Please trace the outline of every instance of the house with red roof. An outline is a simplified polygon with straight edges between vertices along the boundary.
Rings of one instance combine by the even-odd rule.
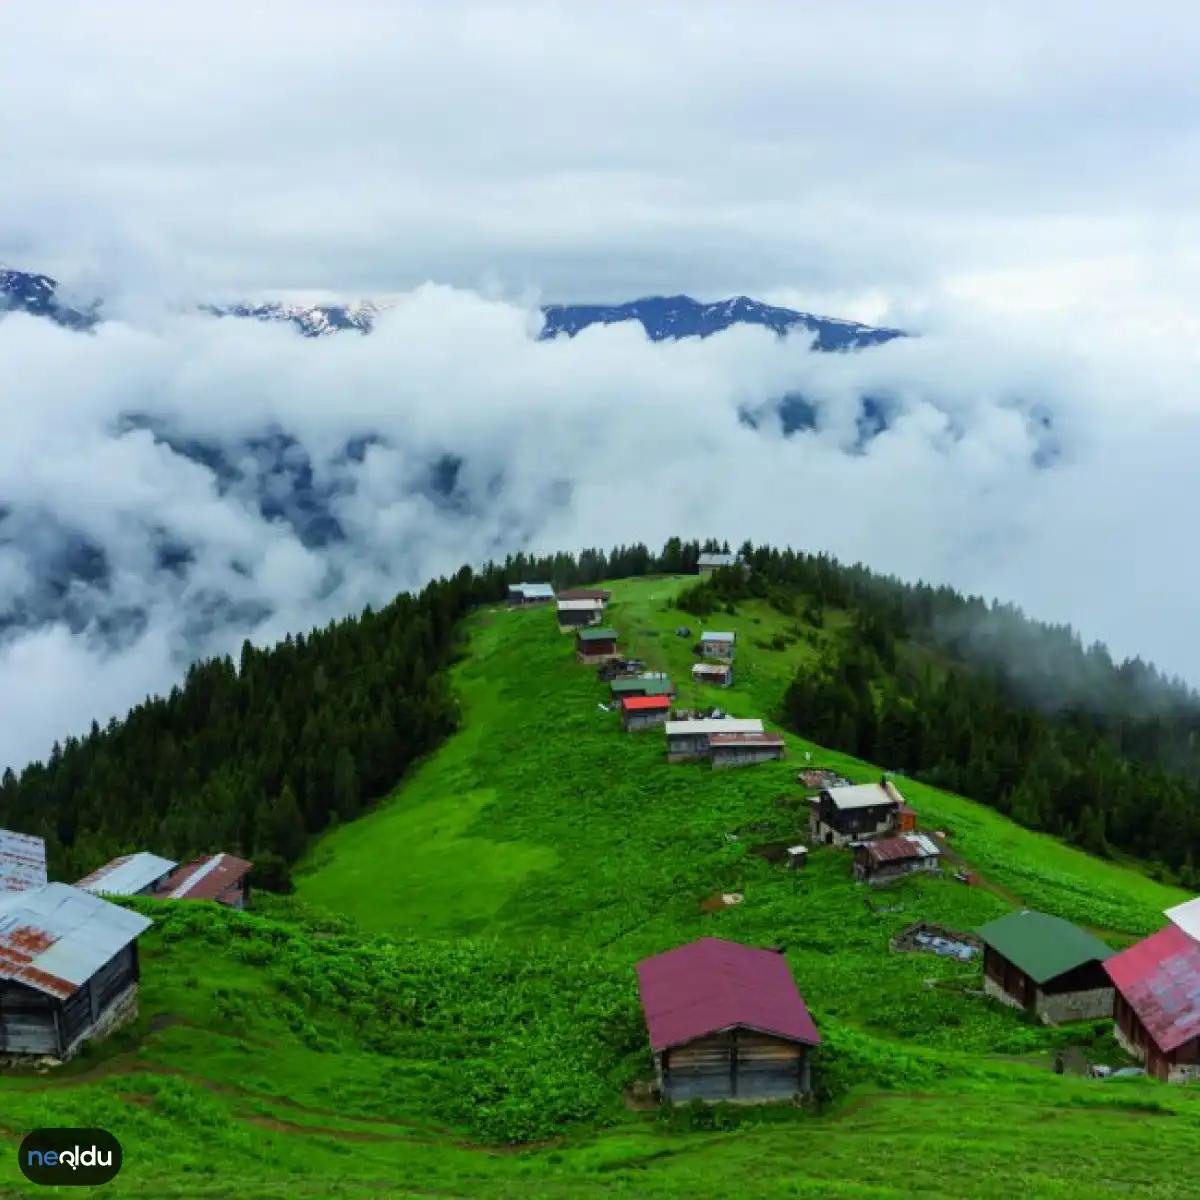
[[[661,1096],[679,1104],[692,1100],[754,1102],[785,1100],[811,1092],[810,1055],[821,1039],[790,972],[782,951],[756,948],[708,936],[637,963],[639,989]]]
[[[664,726],[670,713],[672,698],[668,695],[645,695],[643,696],[624,696],[621,700],[622,728],[628,732]]]
[[[170,875],[157,894],[160,898],[213,901],[238,909],[249,907],[249,891],[248,878],[253,863],[230,854],[221,853],[199,857],[180,867]]]
[[[1166,1082],[1185,1082],[1200,1079],[1200,943],[1174,923],[1104,962],[1104,966],[1116,990],[1114,1013],[1117,1039],[1127,1051],[1144,1063],[1148,1073]]]

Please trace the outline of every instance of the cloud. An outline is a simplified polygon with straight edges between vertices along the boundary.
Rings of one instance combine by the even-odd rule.
[[[636,325],[591,328],[572,340],[535,342],[536,312],[469,292],[427,285],[400,299],[370,334],[304,340],[284,325],[161,315],[145,329],[117,322],[84,336],[20,314],[0,320],[0,357],[12,382],[0,466],[8,515],[0,537],[0,612],[38,618],[10,624],[0,644],[0,761],[18,764],[176,681],[188,659],[309,628],[447,572],[520,548],[555,549],[705,535],[828,551],[910,579],[942,581],[1021,603],[1040,618],[1072,622],[1120,655],[1142,653],[1200,682],[1200,645],[1193,632],[1190,478],[1200,432],[1200,415],[1177,399],[1191,384],[1195,353],[1166,334],[1149,344],[1067,324],[1038,331],[972,322],[848,355],[812,353],[803,339],[778,341],[762,329],[741,326],[708,340],[651,344]],[[749,429],[737,414],[789,391],[800,391],[822,413],[818,429],[786,438],[776,420]],[[886,396],[891,425],[863,447],[855,424],[862,395]],[[1050,410],[1059,455],[1050,467],[1037,465],[1040,411]]]

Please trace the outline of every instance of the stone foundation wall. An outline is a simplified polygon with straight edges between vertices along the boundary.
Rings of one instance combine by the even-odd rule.
[[[67,1050],[63,1057],[63,1061],[76,1055],[86,1042],[104,1039],[126,1025],[136,1020],[138,1013],[139,983],[134,982],[102,1013],[96,1023],[86,1029]]]
[[[1115,991],[1111,988],[1101,988],[1084,991],[1049,995],[1038,989],[1035,1010],[1046,1024],[1060,1024],[1076,1021],[1101,1019],[1113,1016]]]
[[[1114,1023],[1114,1036],[1119,1045],[1130,1055],[1139,1061],[1144,1062],[1146,1057],[1144,1048],[1138,1046],[1129,1039],[1118,1023]]]
[[[1008,993],[995,981],[985,973],[984,978],[984,994],[1012,1007],[1020,1009],[1023,1007],[1020,1002]]]

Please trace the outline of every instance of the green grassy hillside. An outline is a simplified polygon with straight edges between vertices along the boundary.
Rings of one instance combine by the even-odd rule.
[[[0,1077],[0,1128],[12,1141],[36,1125],[104,1125],[124,1142],[127,1167],[106,1194],[131,1197],[598,1196],[617,1190],[641,1197],[844,1196],[1044,1197],[1193,1196],[1192,1165],[1200,1145],[1200,1094],[1140,1080],[1104,1084],[1049,1071],[1054,1049],[1074,1043],[1114,1060],[1103,1026],[1049,1031],[974,995],[980,968],[887,951],[890,936],[919,918],[967,928],[1001,914],[1018,900],[1089,925],[1119,946],[1162,924],[1161,910],[1184,894],[1021,829],[970,801],[904,781],[924,828],[946,829],[988,886],[969,889],[948,878],[906,883],[872,908],[851,881],[847,855],[818,848],[805,872],[788,872],[751,852],[760,843],[807,840],[795,774],[806,756],[861,781],[880,771],[789,736],[790,761],[729,772],[664,763],[661,733],[623,735],[593,670],[578,665],[551,612],[492,609],[470,619],[470,653],[454,670],[465,726],[372,813],[325,836],[298,872],[295,900],[266,899],[256,914],[138,901],[158,922],[146,939],[140,1025],[52,1076]],[[819,1073],[830,1099],[821,1114],[772,1109],[715,1115],[719,1130],[692,1129],[693,1117],[628,1110],[622,1090],[651,1071],[632,967],[638,958],[707,933],[785,947],[798,983],[826,1040]],[[827,613],[824,630],[809,630],[756,602],[705,622],[740,634],[734,690],[691,686],[692,643],[672,631],[698,622],[670,606],[688,580],[649,578],[615,583],[610,615],[630,650],[673,673],[683,701],[717,702],[736,716],[772,718],[791,676],[843,617]],[[743,904],[705,915],[701,902],[721,891],[742,892]],[[0,1171],[0,1194],[23,1194],[11,1156]]]

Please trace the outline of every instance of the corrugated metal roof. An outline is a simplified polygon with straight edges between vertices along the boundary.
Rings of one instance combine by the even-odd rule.
[[[624,697],[621,701],[623,709],[632,711],[643,710],[669,710],[672,704],[671,697],[664,695],[648,695],[646,696],[634,696]]]
[[[48,879],[46,863],[45,843],[40,837],[0,829],[0,896],[44,885]]]
[[[736,556],[732,554],[718,554],[707,553],[699,555],[698,566],[703,567],[726,567],[734,565],[736,561]]]
[[[122,908],[92,894],[61,883],[52,883],[0,898],[0,978],[12,980],[61,999],[69,997],[115,955],[153,924],[150,919]]]
[[[825,789],[836,807],[841,810],[853,809],[898,803],[898,793],[890,795],[880,782]]]
[[[875,840],[866,844],[868,854],[873,860],[880,862],[899,861],[924,857],[940,857],[939,848],[928,838],[919,834],[909,834]]]
[[[617,630],[607,627],[580,630],[577,634],[577,638],[581,641],[617,641],[619,636]]]
[[[725,676],[731,672],[732,667],[726,664],[714,663],[698,663],[693,665],[692,671],[693,676],[702,675],[716,675]]]
[[[109,862],[79,881],[75,886],[96,894],[132,896],[177,868],[177,862],[146,852],[131,855],[121,856]]]
[[[510,586],[509,591],[519,593],[527,597],[546,598],[553,598],[555,593],[551,584],[545,583],[521,583]]]
[[[560,596],[557,603],[557,610],[561,612],[598,612],[603,610],[604,602],[600,600],[586,599],[563,600]]]
[[[1113,955],[1112,949],[1089,933],[1061,918],[1030,910],[1020,910],[1008,914],[973,931],[982,941],[1038,984],[1042,984],[1089,962],[1103,962]]]
[[[750,733],[715,734],[711,736],[710,741],[713,746],[754,745],[784,745],[783,735],[778,733],[768,733],[748,732]]]
[[[731,632],[706,632],[701,634],[701,642],[716,642],[720,643],[729,642],[734,642],[736,638],[735,634]]]
[[[1174,924],[1194,939],[1200,940],[1200,897],[1165,910],[1164,915]]]
[[[702,719],[687,721],[671,721],[666,723],[665,729],[667,737],[680,736],[750,733],[762,733],[764,728],[760,719],[741,720],[725,718],[723,719]]]
[[[167,881],[164,888],[164,895],[169,899],[215,900],[221,893],[244,877],[252,869],[253,863],[229,854],[222,853],[198,858],[178,869]]]
[[[653,1050],[658,1052],[737,1025],[808,1045],[819,1045],[821,1040],[782,954],[715,938],[704,938],[637,963],[640,996]]]
[[[640,692],[650,695],[665,695],[673,693],[674,689],[673,685],[669,679],[655,678],[651,679],[643,678],[626,679],[614,680],[611,686],[612,693],[619,696],[627,692]]]
[[[558,592],[559,600],[567,601],[584,600],[600,600],[606,602],[611,598],[611,592],[600,589],[568,589]]]
[[[1200,1036],[1200,944],[1176,925],[1171,925],[1105,961],[1105,968],[1115,986],[1134,1011],[1159,1048],[1166,1054]]]

